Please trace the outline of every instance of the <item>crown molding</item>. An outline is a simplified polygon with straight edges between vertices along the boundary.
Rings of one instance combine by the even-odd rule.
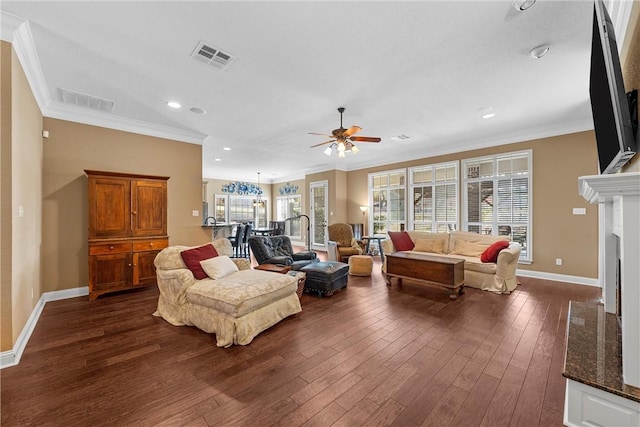
[[[39,108],[43,116],[47,107],[52,101],[48,91],[45,77],[41,67],[28,21],[26,21],[16,16],[5,12],[0,12],[0,18],[2,21],[2,36],[4,40],[10,41],[21,65]]]
[[[424,152],[418,152],[421,142],[417,142],[418,147],[415,152],[394,156],[386,156],[381,159],[377,159],[370,161],[365,161],[352,164],[346,171],[351,171],[376,167],[393,165],[395,163],[402,163],[413,160],[452,154],[504,145],[524,142],[587,131],[593,129],[593,124],[591,119],[585,119],[566,125],[551,127],[538,127],[524,132],[505,134],[492,135],[486,136],[481,139],[469,139],[461,141],[448,142],[435,147],[422,148]]]
[[[51,96],[41,67],[28,21],[22,19],[14,15],[0,11],[0,18],[2,22],[2,39],[11,42],[14,50],[23,69],[41,113],[45,117],[53,118],[151,136],[202,145],[207,135],[193,130],[171,127],[123,117],[107,113],[64,104],[53,100]]]
[[[195,144],[202,145],[207,135],[196,131],[160,125],[107,113],[55,102],[48,105],[43,114],[46,117],[69,121],[145,135]]]
[[[14,15],[0,10],[0,38],[5,41],[12,43],[13,41],[14,34],[18,27],[25,22],[25,20]]]

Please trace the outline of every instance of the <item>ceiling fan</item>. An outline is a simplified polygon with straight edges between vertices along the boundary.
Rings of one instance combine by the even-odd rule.
[[[345,152],[357,153],[360,150],[355,146],[354,142],[360,142],[377,143],[381,141],[380,137],[352,136],[362,130],[360,126],[353,126],[348,129],[343,128],[343,123],[342,116],[345,110],[344,106],[337,109],[340,114],[340,128],[333,130],[331,135],[311,132],[308,134],[326,136],[333,139],[311,146],[312,148],[327,144],[332,144],[323,152],[328,155],[331,155],[333,148],[337,149],[339,157],[345,157]]]

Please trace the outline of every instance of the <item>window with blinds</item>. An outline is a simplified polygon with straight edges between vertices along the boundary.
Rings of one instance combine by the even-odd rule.
[[[531,225],[532,221],[530,207],[532,203],[531,197],[532,169],[532,155],[531,150],[521,152],[509,153],[488,157],[468,159],[462,161],[464,193],[463,207],[463,229],[483,234],[504,235],[509,236],[511,240],[520,243],[522,247],[520,260],[530,262],[532,258],[531,247]]]
[[[254,227],[267,227],[267,212],[268,200],[263,197],[262,199],[265,203],[263,207],[254,206],[254,202],[255,196],[228,195],[228,222],[235,223],[242,223],[253,222]]]
[[[383,234],[389,231],[399,231],[404,230],[406,225],[405,188],[406,173],[404,169],[401,170],[389,171],[369,175],[369,225],[368,229],[373,231],[373,234]]]
[[[409,221],[413,230],[436,232],[444,232],[457,229],[458,219],[458,161],[446,163],[409,168],[408,172],[410,184],[410,193],[412,197],[412,204],[409,208]]]

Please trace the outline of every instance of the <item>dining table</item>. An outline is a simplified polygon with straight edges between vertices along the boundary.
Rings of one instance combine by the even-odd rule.
[[[258,235],[267,236],[272,235],[275,230],[275,228],[263,227],[256,227],[258,228],[254,228],[251,230],[254,234]]]

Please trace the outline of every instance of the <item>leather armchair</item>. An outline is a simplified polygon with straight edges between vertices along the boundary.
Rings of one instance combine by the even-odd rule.
[[[290,265],[293,270],[297,270],[310,263],[317,261],[317,253],[310,251],[298,252],[294,253],[289,236],[279,235],[281,236],[253,236],[249,238],[249,245],[256,260],[259,264],[269,264]]]

